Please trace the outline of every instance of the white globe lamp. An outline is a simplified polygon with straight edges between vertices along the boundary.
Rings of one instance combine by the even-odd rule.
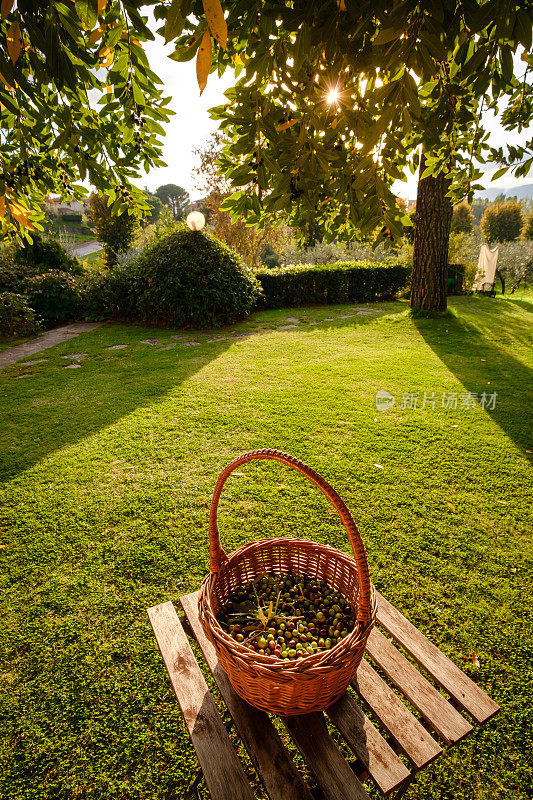
[[[205,219],[204,215],[200,212],[196,211],[191,211],[188,215],[186,219],[186,223],[191,231],[200,231],[204,228],[205,224]]]

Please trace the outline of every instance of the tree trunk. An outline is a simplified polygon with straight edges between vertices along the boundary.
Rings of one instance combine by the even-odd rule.
[[[499,271],[501,270],[496,269],[496,277],[500,280],[501,284],[501,290],[503,296],[505,293],[505,279],[504,275]]]
[[[446,296],[449,237],[453,210],[451,201],[445,196],[450,186],[450,181],[442,173],[435,177],[431,176],[419,180],[417,193],[415,223],[413,263],[410,304],[412,308],[435,311],[445,311],[447,306]],[[426,161],[423,153],[420,165],[420,175],[424,173]]]

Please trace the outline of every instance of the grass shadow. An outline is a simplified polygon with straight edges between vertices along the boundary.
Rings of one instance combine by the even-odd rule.
[[[485,408],[486,412],[521,450],[532,449],[533,370],[515,356],[505,345],[512,334],[514,338],[524,344],[531,339],[531,330],[524,325],[524,321],[506,314],[502,321],[501,312],[506,310],[500,302],[497,306],[480,306],[480,317],[461,315],[462,305],[454,302],[451,313],[440,320],[412,316],[413,323],[423,338],[445,365],[458,379],[467,391],[477,394],[478,400],[482,393],[497,393],[495,408]],[[490,322],[493,323],[494,338],[490,334]],[[505,328],[499,329],[503,322]]]
[[[73,444],[110,425],[137,409],[154,404],[225,351],[235,341],[226,333],[224,340],[208,342],[209,338],[216,338],[221,332],[174,331],[139,327],[134,325],[109,324],[26,359],[30,361],[43,359],[42,363],[31,365],[22,360],[3,369],[0,374],[0,480],[6,480],[31,467],[55,451]],[[182,340],[172,340],[175,335],[183,335],[183,341],[196,340],[199,344],[184,347]],[[65,357],[75,353],[87,354],[78,362]],[[154,347],[141,341],[158,338],[160,344]],[[107,349],[118,344],[125,344],[124,349]],[[80,363],[80,368],[64,369],[71,364]]]

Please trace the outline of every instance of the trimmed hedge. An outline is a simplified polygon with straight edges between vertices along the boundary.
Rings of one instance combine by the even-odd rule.
[[[278,308],[302,305],[315,305],[351,302],[364,302],[393,299],[409,282],[410,269],[404,265],[376,266],[376,262],[343,262],[339,261],[330,264],[318,265],[289,265],[275,269],[255,272],[263,290],[263,297],[261,305],[268,308]]]

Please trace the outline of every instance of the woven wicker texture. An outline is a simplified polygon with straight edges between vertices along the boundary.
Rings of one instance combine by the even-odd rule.
[[[211,505],[209,530],[211,571],[201,585],[199,597],[199,617],[205,633],[215,647],[220,665],[227,674],[236,692],[250,704],[265,711],[287,716],[322,710],[340,698],[355,675],[365,649],[367,639],[375,620],[376,604],[374,588],[370,582],[366,554],[359,531],[350,513],[337,493],[321,476],[296,458],[276,450],[264,449],[243,454],[226,466],[218,478]],[[329,585],[341,592],[357,614],[355,629],[331,649],[293,661],[285,661],[269,655],[262,655],[235,641],[219,624],[216,617],[231,593],[243,585],[267,573],[284,574],[289,572],[303,574],[316,580],[326,580]],[[345,527],[354,554],[354,558],[329,546],[295,538],[264,539],[242,546],[228,556],[221,547],[217,520],[218,504],[224,483],[233,470],[245,463],[257,459],[275,460],[287,465],[304,475],[322,491],[336,509]]]

